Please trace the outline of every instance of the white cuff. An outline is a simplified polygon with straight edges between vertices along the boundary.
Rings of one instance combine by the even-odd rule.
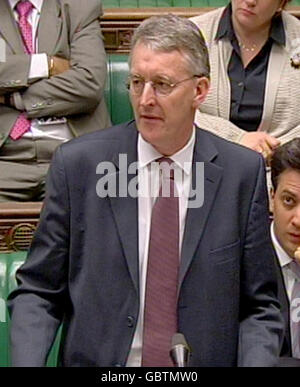
[[[17,110],[23,111],[25,110],[25,106],[23,102],[21,94],[19,92],[15,92],[11,95],[13,96],[14,104]]]
[[[41,54],[35,54],[31,55],[31,62],[29,74],[29,80],[40,78],[48,78],[49,74],[48,61],[47,54],[43,53]]]

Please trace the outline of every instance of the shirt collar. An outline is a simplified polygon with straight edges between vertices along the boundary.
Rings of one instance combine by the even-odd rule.
[[[274,227],[274,222],[272,222],[271,227],[271,237],[273,244],[274,247],[281,267],[286,267],[284,266],[290,265],[288,264],[294,260],[285,252],[285,251],[280,244],[275,234]]]
[[[187,144],[181,149],[169,158],[177,165],[188,175],[191,173],[191,168],[193,156],[194,147],[195,143],[195,127],[194,127],[190,138]],[[139,133],[138,140],[138,146],[139,168],[142,168],[148,165],[152,162],[164,156],[158,152],[150,143],[146,142]]]
[[[217,40],[227,38],[230,40],[236,39],[231,18],[232,12],[231,2],[224,10],[220,20],[217,32],[215,38]],[[271,27],[270,38],[274,41],[281,45],[285,45],[286,39],[284,27],[281,14],[278,16],[273,18]]]
[[[40,13],[42,8],[43,2],[44,0],[30,0],[34,7],[35,7]],[[12,10],[16,9],[15,8],[15,7],[20,0],[9,0],[9,4],[10,4]]]

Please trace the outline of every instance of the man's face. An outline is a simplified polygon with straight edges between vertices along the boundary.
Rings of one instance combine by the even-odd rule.
[[[288,255],[293,259],[295,250],[300,246],[300,171],[293,169],[287,169],[279,176],[277,188],[275,192],[272,192],[272,199],[271,203],[274,216],[274,228],[275,234],[279,242]]]
[[[140,42],[134,48],[132,54],[131,67],[130,71],[131,77],[137,77],[146,81],[145,87],[140,95],[137,95],[132,92],[130,94],[138,129],[144,139],[151,144],[161,153],[165,155],[172,155],[184,146],[188,141],[190,137],[193,125],[195,111],[206,96],[208,89],[208,79],[202,78],[191,77],[196,74],[189,72],[186,60],[182,53],[176,50],[169,52],[154,51]],[[174,87],[169,95],[162,96],[157,94],[149,81],[159,82],[166,81],[172,84],[183,80],[188,79]]]

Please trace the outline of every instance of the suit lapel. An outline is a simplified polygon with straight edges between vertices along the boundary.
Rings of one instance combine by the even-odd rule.
[[[116,196],[112,195],[109,197],[113,214],[117,227],[131,277],[138,293],[139,286],[138,243],[138,199],[124,193],[123,197],[119,196],[121,182],[129,182],[132,178],[136,178],[137,174],[132,174],[128,176],[128,166],[137,161],[137,131],[134,124],[131,124],[131,128],[126,128],[124,129],[127,133],[120,141],[121,145],[118,153],[113,161],[117,168],[117,172],[112,177],[116,183]],[[120,159],[119,154],[126,158],[126,163],[120,163]],[[130,133],[127,129],[131,129]]]
[[[0,31],[8,46],[10,46],[12,53],[16,54],[20,53],[24,53],[24,48],[20,33],[16,22],[13,16],[10,6],[6,0],[2,0],[0,3],[0,14],[1,20],[0,27]]]
[[[191,263],[200,240],[201,240],[205,226],[207,222],[212,204],[214,200],[222,175],[222,168],[214,164],[213,161],[218,153],[210,139],[206,136],[204,136],[202,131],[197,130],[197,134],[194,154],[192,179],[193,189],[201,184],[198,180],[196,183],[196,168],[200,167],[197,163],[204,163],[204,197],[203,206],[196,208],[188,208],[187,213],[186,223],[183,241],[181,257],[181,262],[179,276],[179,289]]]
[[[45,0],[42,7],[38,30],[38,41],[39,51],[45,52],[51,54],[55,52],[55,47],[59,37],[61,33],[62,25],[62,10],[59,2],[55,0]]]

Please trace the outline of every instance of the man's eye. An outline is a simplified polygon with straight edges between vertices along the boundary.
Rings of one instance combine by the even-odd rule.
[[[170,83],[169,83],[165,81],[155,81],[155,87],[159,89],[160,90],[164,91],[168,91],[171,88]]]
[[[288,196],[284,196],[283,199],[282,198],[284,204],[288,206],[293,206],[295,204],[295,200],[292,197]]]
[[[144,81],[143,83],[143,80],[139,79],[132,79],[131,81],[134,86],[139,86],[143,85]]]

